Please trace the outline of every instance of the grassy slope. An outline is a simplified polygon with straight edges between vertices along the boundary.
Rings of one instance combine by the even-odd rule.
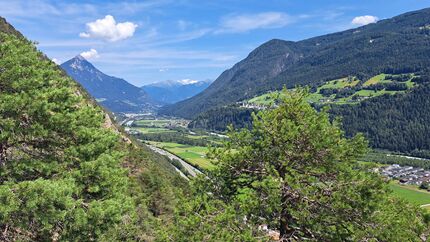
[[[329,88],[338,89],[348,87],[352,87],[357,85],[360,81],[361,80],[356,79],[349,81],[347,77],[343,78],[342,78],[334,80],[328,82],[319,88]]]
[[[364,86],[368,86],[379,83],[388,82],[385,79],[386,74],[380,74],[378,75],[373,77],[366,81],[363,85]]]

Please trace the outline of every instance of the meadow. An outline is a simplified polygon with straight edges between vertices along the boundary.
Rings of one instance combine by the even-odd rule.
[[[428,192],[424,190],[422,190],[415,186],[407,185],[402,185],[398,183],[393,181],[394,182],[390,182],[389,186],[392,190],[395,195],[404,199],[416,205],[420,206],[429,204],[430,205],[430,192]],[[430,208],[430,206],[423,206],[423,207]]]
[[[158,139],[143,139],[147,142],[157,147],[168,151],[184,160],[192,165],[204,170],[213,168],[215,166],[205,157],[208,150],[207,146],[201,145],[206,143],[219,144],[220,142],[220,138],[204,132],[192,132],[186,128],[186,121],[182,120],[160,119],[149,119],[147,120],[138,120],[133,123],[132,129],[136,130],[148,137],[152,135],[156,135]],[[174,141],[164,139],[176,137]],[[203,144],[199,144],[198,140]]]
[[[200,146],[194,146],[188,145],[169,142],[160,142],[148,141],[148,143],[168,151],[174,154],[192,165],[205,170],[211,169],[215,167],[206,157],[206,153],[208,152],[208,148]]]

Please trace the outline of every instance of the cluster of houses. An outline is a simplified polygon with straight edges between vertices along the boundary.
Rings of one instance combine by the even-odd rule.
[[[265,105],[258,104],[246,102],[237,102],[237,105],[239,105],[239,107],[244,108],[250,109],[263,110],[267,108],[267,106]]]
[[[402,166],[395,164],[388,166],[380,169],[380,173],[384,176],[393,179],[399,180],[401,183],[420,186],[423,183],[430,183],[430,170],[425,170],[422,168],[415,168],[411,166]]]

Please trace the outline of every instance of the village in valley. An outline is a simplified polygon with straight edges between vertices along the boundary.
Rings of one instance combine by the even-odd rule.
[[[378,169],[381,175],[390,179],[398,180],[401,184],[416,185],[428,189],[428,185],[430,182],[430,170],[426,170],[422,168],[418,168],[410,166],[401,166],[397,164],[394,164],[384,167]]]

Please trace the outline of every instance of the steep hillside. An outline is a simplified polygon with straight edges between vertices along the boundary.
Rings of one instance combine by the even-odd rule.
[[[148,95],[151,99],[163,104],[172,104],[185,99],[190,98],[203,91],[210,85],[211,81],[199,81],[191,80],[185,79],[187,80],[173,81],[167,81],[150,84],[143,86],[142,88]]]
[[[96,241],[151,240],[155,235],[155,229],[150,225],[168,218],[175,203],[175,195],[183,183],[166,160],[141,147],[124,142],[121,134],[107,123],[106,113],[81,92],[79,85],[66,75],[60,68],[38,51],[33,44],[12,31],[5,21],[0,27],[0,137],[0,221],[0,241]]]
[[[220,75],[206,90],[194,97],[166,107],[162,109],[160,113],[189,118],[214,107],[228,104],[253,97],[271,90],[280,90],[282,86],[293,87],[297,85],[316,85],[327,81],[354,75],[363,81],[379,73],[415,72],[422,69],[430,64],[430,44],[429,40],[430,28],[430,9],[424,9],[419,11],[411,12],[389,19],[384,20],[358,28],[296,42],[277,40],[271,40],[251,52],[248,57]]]
[[[105,107],[114,112],[137,112],[151,110],[154,108],[154,104],[143,90],[133,85],[122,79],[107,75],[96,68],[82,56],[79,55],[60,65],[67,73],[70,76],[80,83],[97,101]]]

